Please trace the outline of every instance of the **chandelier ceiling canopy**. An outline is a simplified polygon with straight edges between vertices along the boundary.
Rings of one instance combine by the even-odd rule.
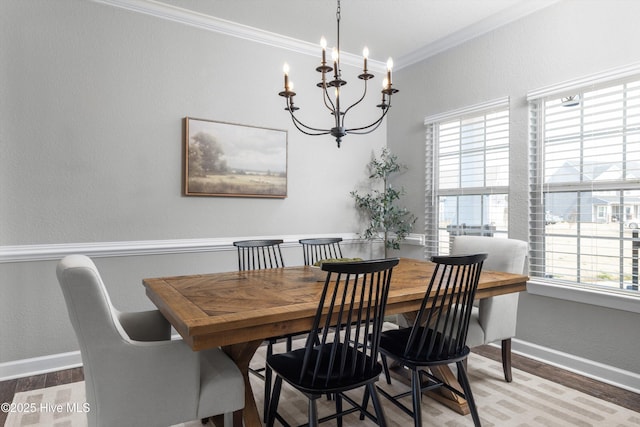
[[[393,64],[391,57],[387,62],[387,72],[382,84],[381,101],[377,106],[381,111],[379,118],[367,125],[357,125],[348,129],[345,122],[348,113],[354,107],[362,102],[366,95],[368,81],[375,77],[367,71],[367,61],[369,52],[367,46],[363,50],[363,72],[358,77],[363,83],[364,88],[361,96],[356,102],[345,108],[341,103],[341,92],[347,83],[342,77],[340,62],[340,25],[341,13],[340,0],[338,0],[336,13],[337,29],[337,45],[333,48],[332,57],[333,67],[327,65],[326,54],[326,39],[322,37],[320,44],[322,50],[321,63],[315,70],[321,74],[321,80],[317,85],[321,90],[324,105],[332,116],[331,127],[323,128],[312,127],[304,123],[295,115],[299,107],[295,106],[293,98],[296,94],[293,90],[293,84],[289,79],[289,66],[285,63],[283,68],[284,74],[284,90],[278,94],[286,99],[285,111],[288,111],[296,128],[305,134],[314,136],[331,134],[335,139],[339,148],[343,137],[349,134],[367,134],[377,129],[384,119],[391,106],[391,96],[399,91],[392,87],[391,75]]]

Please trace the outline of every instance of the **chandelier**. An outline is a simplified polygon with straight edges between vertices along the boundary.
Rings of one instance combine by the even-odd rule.
[[[284,74],[284,90],[278,94],[286,99],[286,105],[285,110],[289,112],[296,128],[305,134],[314,136],[331,134],[335,138],[339,149],[343,137],[349,134],[367,134],[377,129],[383,120],[391,106],[391,96],[399,90],[392,88],[391,71],[394,64],[390,57],[387,63],[387,73],[382,85],[382,101],[376,106],[381,109],[380,117],[369,125],[347,128],[345,122],[348,112],[365,98],[367,91],[367,82],[375,76],[367,71],[368,48],[364,47],[363,54],[364,63],[363,73],[357,76],[365,83],[362,95],[356,102],[344,109],[340,102],[342,87],[348,83],[342,79],[340,64],[340,23],[341,13],[340,0],[338,0],[336,16],[337,24],[337,44],[332,53],[333,67],[327,65],[326,56],[326,41],[323,36],[321,40],[322,55],[321,64],[316,69],[321,75],[321,80],[317,85],[322,91],[323,103],[333,117],[331,128],[316,128],[305,124],[294,114],[300,108],[294,105],[293,99],[296,94],[293,90],[293,83],[289,81],[289,66],[285,63],[283,68]],[[333,80],[328,80],[333,73]]]

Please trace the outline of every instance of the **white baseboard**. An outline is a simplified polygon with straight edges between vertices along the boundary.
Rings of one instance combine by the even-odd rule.
[[[636,393],[640,394],[640,374],[624,370],[570,354],[517,339],[512,339],[512,351],[520,355],[590,378]]]
[[[82,366],[82,361],[80,351],[64,353],[13,361],[0,364],[0,381],[2,381],[35,375]]]
[[[563,369],[636,393],[640,394],[640,374],[624,370],[541,346],[520,340],[512,339],[512,352]],[[82,365],[80,351],[71,352],[8,362],[0,364],[0,381],[8,380],[77,367]],[[180,339],[176,335],[173,339]]]

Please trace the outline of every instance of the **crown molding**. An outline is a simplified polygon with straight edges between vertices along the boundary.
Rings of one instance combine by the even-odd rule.
[[[279,48],[314,57],[318,55],[318,45],[231,21],[153,0],[91,0],[91,1],[163,19],[197,28]],[[543,0],[529,1],[523,0],[513,6],[441,39],[427,45],[397,59],[394,66],[396,70],[409,66],[466,42],[556,3],[561,0]],[[362,56],[342,51],[341,62],[347,65],[359,67],[362,61]],[[386,62],[369,59],[368,64],[371,70],[377,72],[386,72]]]
[[[394,68],[398,70],[411,65],[455,47],[464,43],[524,17],[554,4],[561,0],[537,0],[535,1],[521,1],[513,6],[476,23],[462,29],[436,41],[414,51],[400,57],[394,62]]]
[[[317,57],[320,49],[318,44],[304,41],[234,22],[153,0],[90,0],[94,2],[135,12],[209,31],[299,53],[305,55]],[[362,56],[342,51],[341,56],[341,64],[359,67],[362,65]],[[371,71],[386,72],[386,62],[369,59],[368,66]]]

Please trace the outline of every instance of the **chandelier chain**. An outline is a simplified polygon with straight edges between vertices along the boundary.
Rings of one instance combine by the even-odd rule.
[[[336,74],[336,78],[339,79],[341,78],[340,55],[341,51],[340,50],[340,29],[341,11],[340,0],[337,0],[337,10],[336,14],[337,24],[337,42],[336,46],[338,54],[338,57],[336,63],[337,67]]]

